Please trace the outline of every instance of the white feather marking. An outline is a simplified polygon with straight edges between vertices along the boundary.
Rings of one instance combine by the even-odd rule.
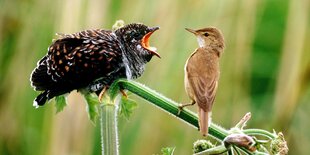
[[[198,36],[197,39],[198,43],[200,47],[204,47],[206,43],[205,42],[205,41],[202,37]]]
[[[137,49],[141,49],[142,48],[141,45],[138,44],[137,47]]]
[[[39,106],[38,104],[34,99],[33,104],[33,105],[36,109],[40,107]]]

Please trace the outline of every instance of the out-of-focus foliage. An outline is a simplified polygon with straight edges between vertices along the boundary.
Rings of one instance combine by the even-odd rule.
[[[226,48],[221,61],[221,75],[218,92],[213,111],[213,121],[219,123],[225,127],[229,127],[236,123],[241,116],[248,111],[252,111],[252,119],[247,126],[263,128],[269,130],[283,131],[289,146],[290,154],[309,154],[310,138],[309,134],[310,88],[310,0],[304,0],[158,0],[154,1],[136,0],[125,1],[121,0],[57,0],[51,1],[29,0],[0,0],[0,11],[0,154],[7,155],[12,154],[35,155],[100,154],[100,132],[99,125],[95,126],[88,120],[83,97],[75,92],[71,93],[68,98],[69,103],[63,111],[55,115],[56,109],[51,103],[37,110],[32,106],[32,102],[37,93],[30,87],[29,76],[37,61],[47,52],[47,48],[57,32],[62,33],[71,33],[90,28],[103,28],[110,29],[116,20],[123,19],[126,23],[141,22],[147,25],[162,27],[151,37],[151,44],[157,47],[162,59],[155,58],[148,64],[144,75],[138,80],[168,97],[180,102],[190,102],[183,89],[183,67],[187,58],[198,45],[193,35],[185,31],[184,27],[195,28],[200,28],[208,26],[216,26],[223,31],[226,42]],[[176,146],[175,154],[184,155],[192,153],[192,143],[201,137],[199,132],[161,111],[148,104],[139,98],[135,98],[139,106],[127,122],[124,118],[119,119],[120,149],[120,154],[151,154],[158,153],[164,146]]]
[[[164,147],[166,148],[162,148],[161,151],[162,155],[173,155],[175,150],[174,146],[173,148],[169,147]]]

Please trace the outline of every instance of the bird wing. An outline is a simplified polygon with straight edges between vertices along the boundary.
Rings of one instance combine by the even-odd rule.
[[[197,103],[199,107],[203,109],[205,111],[211,111],[216,94],[217,89],[218,85],[219,74],[218,61],[217,62],[218,57],[215,53],[209,52],[204,51],[205,49],[198,48],[191,56],[188,61],[187,67],[188,81],[193,93],[194,97],[193,97]]]
[[[64,34],[60,35],[58,39],[54,40],[52,45],[48,49],[48,54],[41,59],[31,76],[32,85],[37,90],[50,90],[50,96],[53,96],[65,93],[77,88],[84,87],[92,81],[98,78],[109,74],[114,71],[113,68],[118,68],[114,66],[119,59],[122,59],[121,54],[121,50],[117,41],[111,33],[111,31],[101,30],[87,30],[76,33],[65,35]]]
[[[78,33],[67,35],[61,35],[59,39],[54,42],[49,48],[48,60],[48,72],[50,72],[52,76],[55,81],[60,80],[66,80],[74,82],[89,82],[103,76],[112,72],[114,62],[122,58],[118,55],[121,55],[121,50],[115,38],[112,36],[110,31],[100,30],[86,30]]]
[[[203,109],[205,111],[211,111],[216,94],[218,83],[217,81],[213,80],[211,84],[206,83],[204,79],[200,77],[193,77],[189,78],[189,83],[191,84],[195,97],[195,99],[199,107]]]

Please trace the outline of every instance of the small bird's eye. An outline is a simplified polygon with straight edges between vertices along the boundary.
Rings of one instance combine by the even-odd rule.
[[[209,35],[210,34],[206,32],[205,34],[204,32],[204,36],[208,37]]]

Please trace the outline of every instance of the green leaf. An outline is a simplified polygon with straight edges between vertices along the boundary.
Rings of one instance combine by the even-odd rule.
[[[120,88],[118,83],[116,82],[112,83],[112,84],[108,90],[108,96],[110,96],[111,100],[114,100],[117,96],[119,94]]]
[[[132,100],[127,97],[123,96],[121,97],[120,108],[120,115],[124,116],[127,120],[128,120],[131,115],[132,115],[133,111],[137,106],[137,103],[133,100]]]
[[[87,93],[83,93],[83,95],[87,103],[87,107],[86,108],[88,115],[89,119],[91,120],[93,124],[96,124],[96,122],[99,116],[99,112],[98,108],[99,102],[98,97],[94,94]]]
[[[161,149],[162,155],[173,155],[174,153],[175,147],[166,147]]]
[[[56,113],[58,113],[62,111],[67,104],[66,101],[65,97],[63,95],[55,97],[55,103],[56,101],[55,105],[56,109]]]

